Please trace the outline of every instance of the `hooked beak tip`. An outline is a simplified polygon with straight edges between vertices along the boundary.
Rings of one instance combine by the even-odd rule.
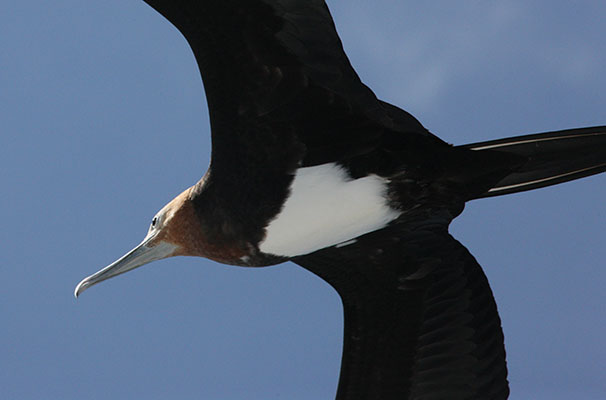
[[[87,289],[89,285],[88,284],[87,279],[84,279],[77,285],[74,291],[74,297],[77,299],[82,292]]]

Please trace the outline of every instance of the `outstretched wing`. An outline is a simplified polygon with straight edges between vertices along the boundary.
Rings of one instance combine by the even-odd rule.
[[[447,223],[437,218],[421,219],[417,222],[401,223],[361,237],[350,245],[322,250],[294,261],[329,282],[341,296],[345,315],[344,346],[337,399],[506,399],[509,393],[503,336],[495,302],[487,280],[481,268],[471,254],[447,232]]]
[[[363,153],[377,146],[385,127],[426,136],[430,135],[415,118],[403,111],[378,101],[372,91],[362,83],[346,57],[327,6],[323,0],[144,0],[179,29],[193,49],[205,86],[211,121],[213,149],[212,169],[222,168],[235,159],[247,166],[259,165],[259,160],[267,165],[269,159],[280,165],[276,168],[293,167],[292,161],[301,166],[320,164]],[[277,153],[284,159],[280,162]]]

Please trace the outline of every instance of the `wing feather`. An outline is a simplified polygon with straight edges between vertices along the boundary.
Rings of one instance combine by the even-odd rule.
[[[379,101],[371,90],[362,83],[345,54],[329,11],[323,0],[144,0],[177,27],[190,44],[196,58],[205,87],[210,113],[213,144],[212,169],[228,168],[224,165],[238,159],[232,154],[257,149],[281,147],[281,162],[273,151],[266,161],[284,165],[307,166],[331,162],[370,151],[380,145],[386,128],[401,132],[430,135],[415,118],[395,107]],[[254,163],[240,168],[255,168]]]
[[[353,245],[322,250],[294,261],[317,274],[331,284],[341,296],[345,314],[344,344],[341,374],[337,399],[506,399],[509,394],[503,335],[495,302],[487,280],[481,268],[471,254],[447,233],[447,222],[438,223],[430,218],[424,221],[401,223],[361,237]]]

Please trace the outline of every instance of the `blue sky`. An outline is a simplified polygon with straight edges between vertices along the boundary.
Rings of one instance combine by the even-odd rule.
[[[209,161],[209,132],[205,100],[193,55],[180,33],[142,1],[23,0],[4,3],[0,15],[0,164],[2,223],[0,261],[0,394],[6,399],[135,399],[333,399],[340,361],[342,319],[339,300],[327,284],[292,263],[258,270],[228,267],[201,259],[179,258],[157,262],[97,286],[75,301],[72,294],[76,282],[122,255],[141,240],[155,211],[202,176]],[[329,3],[348,54],[363,80],[383,99],[409,110],[442,139],[457,144],[558,129],[606,124],[606,3],[551,1],[482,2],[333,1]],[[483,264],[496,296],[504,326],[513,399],[602,399],[606,393],[606,319],[603,311],[606,306],[606,175],[538,191],[471,203],[450,230]]]

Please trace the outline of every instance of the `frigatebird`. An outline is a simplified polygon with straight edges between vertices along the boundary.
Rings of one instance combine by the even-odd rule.
[[[606,171],[606,127],[593,127],[530,135],[454,147],[434,136],[410,114],[377,98],[359,79],[344,53],[324,0],[170,1],[145,0],[183,33],[193,50],[205,85],[211,119],[212,162],[203,179],[174,199],[155,216],[144,242],[116,262],[83,280],[76,289],[76,295],[92,285],[152,261],[176,255],[203,256],[223,263],[254,267],[293,261],[328,281],[340,294],[345,311],[344,350],[337,399],[441,398],[448,399],[501,399],[509,394],[501,323],[488,282],[473,256],[448,233],[448,224],[461,213],[466,201],[542,187]]]

